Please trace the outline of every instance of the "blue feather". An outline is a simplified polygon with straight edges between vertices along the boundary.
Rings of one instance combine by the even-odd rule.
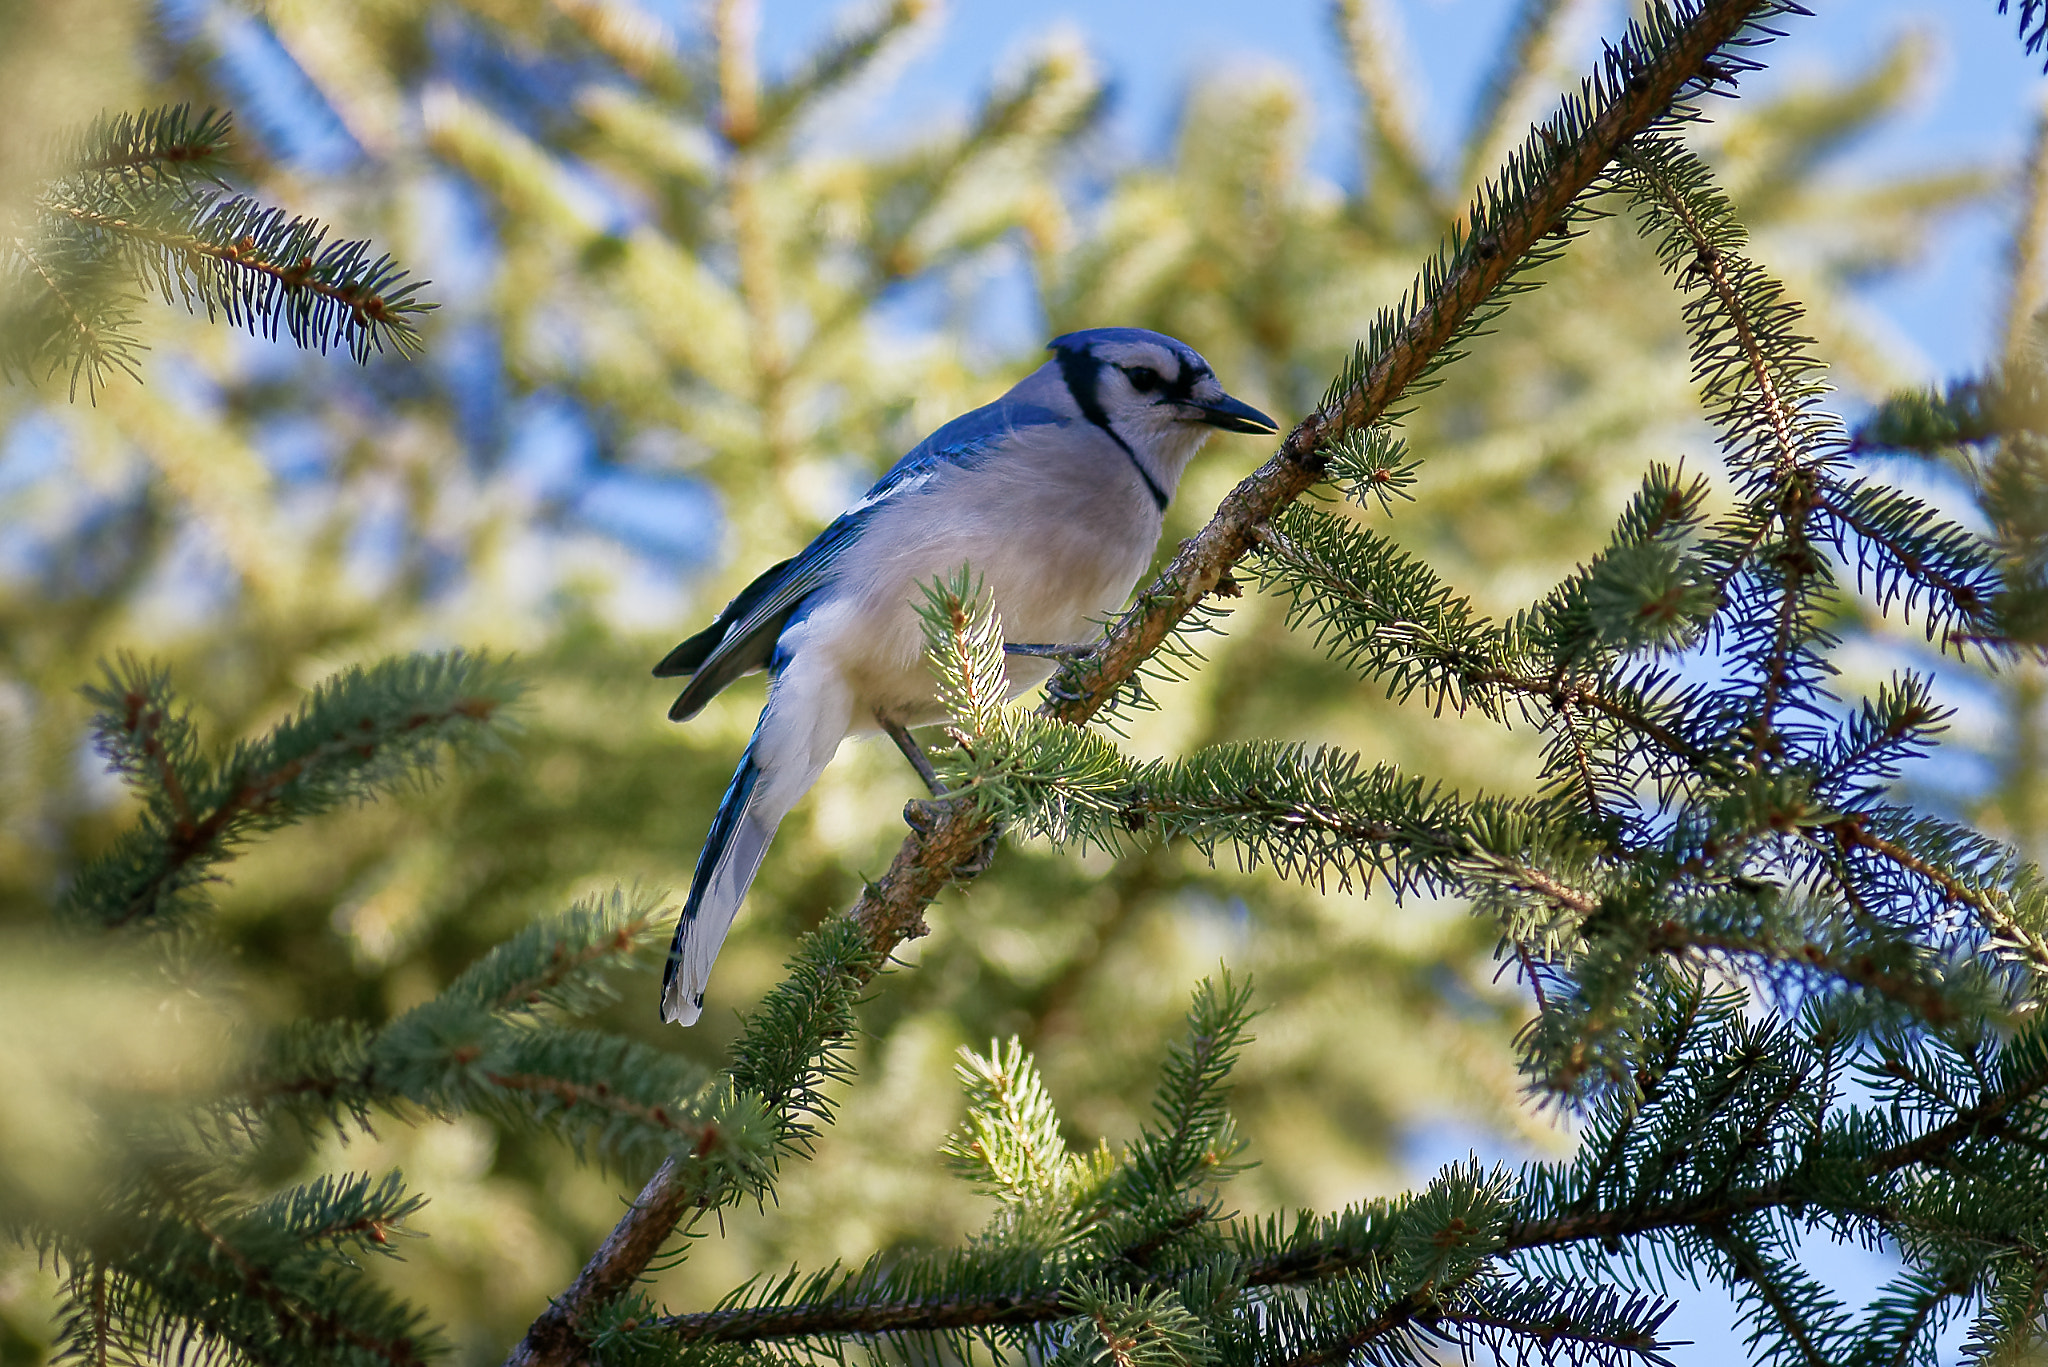
[[[726,925],[700,929],[697,923],[707,891],[720,864],[739,829],[762,770],[755,760],[755,746],[751,741],[722,799],[695,868],[691,888],[681,915],[665,968],[662,993],[664,1019],[673,1020],[684,1014],[692,1021],[701,1007],[701,984],[688,1003],[671,1001],[688,942],[694,934],[713,933],[722,942],[734,907],[727,912]]]
[[[831,567],[859,535],[874,507],[916,487],[943,465],[971,468],[991,457],[1017,430],[1064,423],[1068,421],[1045,407],[1000,399],[946,423],[921,442],[882,475],[855,506],[839,516],[797,556],[761,575],[731,602],[712,627],[680,645],[655,670],[662,677],[688,672],[694,675],[669,711],[671,720],[688,720],[729,683],[746,674],[769,666],[775,642],[810,595],[831,581]]]
[[[1006,399],[1001,399],[953,419],[933,432],[885,472],[865,494],[859,506],[880,502],[905,484],[945,464],[973,468],[1014,433],[1035,426],[1063,426],[1068,421],[1050,409]]]

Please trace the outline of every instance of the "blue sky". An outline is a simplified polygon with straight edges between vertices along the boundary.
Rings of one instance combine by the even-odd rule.
[[[1285,67],[1301,78],[1318,111],[1313,164],[1337,181],[1349,175],[1345,148],[1356,111],[1329,30],[1330,0],[1128,0],[1091,4],[1060,0],[959,0],[937,14],[923,43],[879,106],[864,111],[878,132],[963,113],[996,71],[1055,28],[1077,33],[1107,69],[1115,92],[1113,130],[1127,152],[1153,156],[1165,149],[1179,96],[1193,75],[1223,67],[1260,63]],[[1940,57],[1912,108],[1854,154],[1894,166],[1941,165],[1959,158],[2016,163],[2042,90],[2040,66],[2019,47],[2014,18],[1998,14],[1995,0],[1808,0],[1816,16],[1784,20],[1785,37],[1769,49],[1771,68],[1749,80],[1759,93],[1806,74],[1857,69],[1908,26],[1931,33]],[[1929,379],[1974,369],[1988,357],[1996,313],[1994,289],[2006,224],[1999,209],[1986,209],[1951,220],[1938,250],[1906,276],[1869,287],[1867,298],[1917,343]],[[1513,18],[1518,0],[1392,0],[1410,53],[1405,72],[1422,97],[1422,134],[1433,148],[1453,146],[1492,56]],[[786,67],[814,44],[846,9],[841,0],[765,0],[760,51],[771,67]],[[1618,0],[1599,0],[1583,36],[1588,57],[1602,34],[1617,30],[1624,7]]]

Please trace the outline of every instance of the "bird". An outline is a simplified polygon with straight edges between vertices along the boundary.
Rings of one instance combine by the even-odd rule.
[[[945,423],[906,454],[800,553],[770,567],[739,592],[708,627],[676,646],[653,670],[656,678],[689,678],[668,715],[687,722],[734,679],[765,669],[770,677],[765,707],[709,828],[665,968],[661,1006],[663,1020],[687,1026],[698,1020],[713,964],[782,819],[814,784],[845,737],[879,731],[891,736],[937,796],[941,787],[908,728],[943,720],[916,607],[931,582],[970,566],[1005,623],[1012,696],[1041,683],[1124,603],[1153,557],[1172,494],[1189,462],[1212,432],[1274,433],[1274,420],[1224,391],[1209,365],[1191,346],[1140,327],[1106,327],[1066,333],[1047,344],[1052,357],[995,401]]]

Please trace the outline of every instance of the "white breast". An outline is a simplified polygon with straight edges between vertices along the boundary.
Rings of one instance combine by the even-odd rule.
[[[1003,455],[978,468],[942,467],[926,481],[878,504],[868,528],[840,562],[841,589],[812,613],[804,649],[832,656],[855,694],[854,725],[861,728],[877,709],[911,726],[938,719],[916,609],[924,587],[968,564],[991,595],[1010,642],[1072,644],[1095,639],[1096,623],[1120,610],[1153,556],[1162,516],[1120,450],[1105,437],[1071,427],[1024,430]],[[1012,656],[1009,669],[1013,690],[1031,687],[1049,675],[1052,663]]]

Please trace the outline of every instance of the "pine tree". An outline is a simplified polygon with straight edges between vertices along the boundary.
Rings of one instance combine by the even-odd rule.
[[[419,1199],[388,1173],[277,1184],[280,1137],[479,1114],[505,1133],[546,1133],[611,1170],[661,1168],[613,1238],[532,1330],[520,1359],[625,1361],[882,1352],[1021,1352],[1164,1363],[1395,1361],[1442,1341],[1568,1360],[1657,1359],[1669,1269],[1700,1269],[1745,1295],[1762,1354],[1802,1360],[1907,1358],[1966,1309],[1987,1352],[2019,1352],[2040,1329],[2040,1047],[2027,1023],[2046,944],[2036,875],[1995,844],[1887,800],[1887,778],[1942,722],[1923,681],[1905,676],[1852,710],[1831,698],[1828,650],[1855,566],[1875,611],[1995,661],[2033,648],[2026,471],[2003,484],[2011,531],[1989,546],[1853,469],[1792,296],[1755,263],[1731,203],[1675,129],[1743,71],[1765,25],[1793,6],[1723,1],[1652,12],[1511,159],[1288,440],[1035,712],[1001,707],[1000,609],[962,583],[935,587],[930,640],[956,713],[950,801],[917,809],[914,835],[849,916],[819,926],[713,1073],[601,1023],[610,975],[660,932],[657,900],[615,895],[538,922],[403,1011],[268,1021],[210,981],[211,880],[247,839],[416,778],[441,745],[474,750],[512,700],[502,671],[472,656],[410,657],[334,679],[287,721],[210,760],[160,672],[122,664],[95,691],[101,749],[140,796],[138,824],[68,882],[68,933],[144,951],[125,987],[148,1018],[205,1013],[230,1042],[227,1065],[90,1124],[61,1188],[10,1180],[8,1214],[68,1276],[67,1341],[82,1355],[197,1353],[232,1360],[413,1361],[433,1351],[433,1331],[358,1265],[418,1218]],[[1197,991],[1184,1042],[1168,1051],[1152,1119],[1123,1150],[1069,1151],[1048,1081],[1017,1040],[964,1059],[970,1115],[947,1149],[997,1213],[964,1245],[754,1280],[713,1310],[672,1316],[631,1290],[671,1236],[785,1190],[861,1075],[853,1030],[936,966],[874,976],[993,824],[1068,848],[1184,845],[1313,887],[1370,883],[1465,900],[1537,1007],[1519,1043],[1527,1083],[1586,1123],[1578,1158],[1512,1172],[1453,1167],[1422,1192],[1325,1216],[1237,1218],[1223,1194],[1243,1155],[1225,1102],[1255,999],[1226,975]],[[1680,289],[1695,374],[1730,477],[1728,486],[1654,467],[1602,546],[1549,594],[1496,623],[1422,557],[1380,534],[1429,501],[1431,473],[1396,432],[1402,409],[1452,391],[1478,331],[1527,310],[1605,215],[1637,229]],[[1203,745],[1176,762],[1140,762],[1078,722],[1134,723],[1173,673],[1203,672],[1201,629],[1250,582],[1271,592],[1350,680],[1544,738],[1542,790],[1472,798],[1347,752],[1257,741]],[[1800,1228],[1894,1242],[1908,1271],[1883,1300],[1854,1316],[1798,1270]],[[1926,445],[2026,447],[2004,377],[1922,408]],[[624,58],[649,60],[596,11],[576,16]],[[590,244],[607,266],[660,243]],[[1399,156],[1399,121],[1382,117],[1374,137]],[[772,98],[734,133],[775,127]],[[476,112],[440,109],[452,139]]]

